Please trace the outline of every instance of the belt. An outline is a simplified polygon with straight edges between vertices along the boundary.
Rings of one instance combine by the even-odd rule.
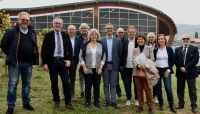
[[[108,64],[112,64],[114,62],[110,61],[105,62]]]
[[[58,57],[54,57],[54,59],[59,60],[63,60],[63,57],[57,56]]]

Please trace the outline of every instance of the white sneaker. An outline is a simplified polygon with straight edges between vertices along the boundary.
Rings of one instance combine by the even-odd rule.
[[[64,100],[65,98],[64,93],[60,98],[60,100]]]
[[[154,103],[158,103],[158,101],[157,97],[154,97],[153,100]]]
[[[139,106],[139,101],[137,100],[135,100],[135,106]]]
[[[131,100],[127,100],[126,105],[129,106],[131,105]]]

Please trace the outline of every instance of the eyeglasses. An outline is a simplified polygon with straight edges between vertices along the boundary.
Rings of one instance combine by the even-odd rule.
[[[118,32],[119,34],[123,34],[125,32]]]
[[[62,25],[62,23],[56,22],[53,24],[58,25]]]
[[[111,29],[112,30],[114,28],[105,28],[107,29]]]
[[[26,19],[22,19],[18,18],[23,22],[28,22],[30,21]]]
[[[182,40],[189,40],[191,38],[182,38]]]
[[[150,38],[155,38],[153,37],[147,37]]]

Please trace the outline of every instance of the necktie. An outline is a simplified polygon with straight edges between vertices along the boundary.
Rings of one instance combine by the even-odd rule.
[[[57,54],[60,55],[61,55],[62,51],[61,46],[61,42],[58,31],[57,34]]]
[[[186,52],[186,50],[187,46],[184,46],[183,53],[183,62],[185,66],[185,64]]]

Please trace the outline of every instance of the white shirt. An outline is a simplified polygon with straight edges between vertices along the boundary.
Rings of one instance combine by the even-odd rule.
[[[59,34],[60,39],[61,43],[61,47],[62,51],[60,55],[57,53],[58,48],[57,50],[58,46],[57,45],[57,36],[58,38],[57,33],[54,29],[55,42],[54,56],[55,57],[59,56],[60,57],[64,57],[64,53],[63,44],[62,36],[60,31],[58,32]]]
[[[128,47],[127,59],[126,64],[126,68],[133,68],[133,63],[132,65],[133,56],[132,58],[134,48],[135,46],[135,38],[131,40],[129,39],[128,38],[129,42]]]
[[[185,55],[184,66],[185,64],[186,56],[189,45],[187,46],[186,46],[186,50]],[[185,45],[183,45],[183,49],[182,52],[184,50],[185,46]]]
[[[156,56],[156,67],[163,68],[165,68],[169,67],[168,60],[168,56],[167,51],[165,46],[163,50],[158,49]]]
[[[92,68],[96,68],[96,46],[95,48],[91,48],[90,46],[92,53]]]
[[[73,57],[74,55],[74,49],[75,45],[74,47],[75,41],[75,37],[71,38],[70,38],[72,46],[73,52]]]

